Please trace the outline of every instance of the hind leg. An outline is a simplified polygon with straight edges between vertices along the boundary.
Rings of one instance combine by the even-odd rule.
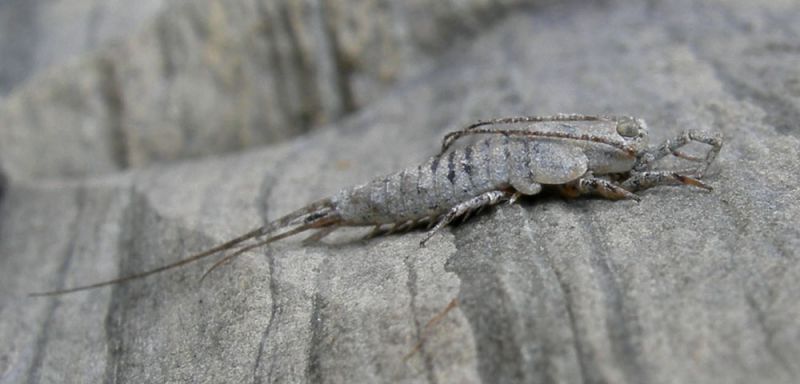
[[[499,202],[512,198],[513,193],[506,191],[490,191],[477,196],[456,205],[451,208],[448,212],[441,216],[439,220],[433,228],[427,232],[425,236],[420,242],[420,246],[424,247],[426,242],[437,232],[456,218],[469,212],[486,206],[493,205]]]

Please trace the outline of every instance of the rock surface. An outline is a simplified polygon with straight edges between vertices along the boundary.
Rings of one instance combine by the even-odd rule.
[[[162,6],[140,7],[159,9],[153,21],[122,41],[77,60],[52,68],[10,94],[0,108],[0,159],[13,179],[67,177],[101,174],[158,162],[232,151],[292,137],[355,110],[386,91],[391,84],[425,68],[449,45],[486,29],[511,10],[525,8],[531,3],[549,2],[513,0],[493,2],[471,0],[445,7],[438,1],[399,2],[386,0],[354,3],[347,1],[206,0],[202,1],[178,1]],[[76,7],[93,9],[86,18],[108,8],[125,7],[114,2]],[[47,53],[60,50],[48,48],[52,41],[40,50]],[[20,15],[31,6],[19,3]]]
[[[107,0],[101,1],[89,0],[51,1],[7,0],[0,3],[0,85],[0,99],[37,72],[95,50],[110,42],[122,40],[132,34],[163,7],[165,0]]]
[[[676,0],[643,4],[620,2],[588,6],[574,3],[515,13],[434,61],[430,69],[403,80],[362,110],[337,123],[277,145],[226,156],[76,180],[10,180],[0,211],[0,382],[432,382],[795,383],[800,375],[800,225],[800,183],[795,176],[800,172],[800,46],[800,7],[794,2]],[[360,241],[361,230],[345,230],[312,247],[291,239],[247,254],[198,281],[211,262],[204,262],[123,285],[53,298],[28,299],[26,292],[72,286],[155,267],[227,239],[336,190],[420,161],[437,150],[442,134],[472,120],[497,116],[570,112],[633,114],[647,119],[654,143],[673,136],[686,127],[723,132],[726,143],[707,181],[716,188],[712,193],[667,186],[642,193],[642,203],[544,197],[496,207],[434,237],[426,248],[419,248],[420,231]],[[457,305],[427,327],[454,299]]]

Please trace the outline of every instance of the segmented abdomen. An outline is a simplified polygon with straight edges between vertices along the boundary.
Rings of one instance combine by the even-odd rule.
[[[344,221],[352,225],[400,223],[439,216],[457,204],[485,192],[508,187],[511,177],[532,178],[528,166],[535,152],[530,146],[529,141],[501,136],[491,136],[465,147],[449,151],[441,156],[433,157],[421,164],[370,182],[366,184],[339,192],[333,199],[336,209]]]

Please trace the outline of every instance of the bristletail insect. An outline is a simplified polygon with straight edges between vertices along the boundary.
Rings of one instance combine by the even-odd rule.
[[[121,283],[141,278],[231,250],[230,254],[224,255],[203,275],[247,251],[305,231],[316,230],[306,241],[318,241],[342,226],[374,226],[373,234],[379,233],[389,226],[388,232],[410,229],[425,224],[429,229],[420,242],[421,247],[439,230],[457,218],[503,201],[513,203],[521,196],[535,195],[545,187],[551,187],[570,197],[592,194],[611,199],[640,199],[634,192],[661,185],[689,185],[711,190],[709,186],[699,180],[721,150],[722,136],[695,130],[688,130],[658,146],[648,146],[647,126],[642,119],[629,116],[603,116],[572,114],[558,114],[549,116],[510,117],[478,122],[445,135],[440,152],[423,163],[352,188],[347,188],[332,196],[310,204],[231,240],[173,263],[147,271],[93,284],[32,294],[36,296],[57,295]],[[684,170],[654,170],[654,163],[670,154],[700,165]],[[691,142],[698,142],[710,146],[704,157],[696,157],[680,150]],[[471,136],[477,139],[469,143],[465,138]],[[455,149],[455,143],[464,144]]]

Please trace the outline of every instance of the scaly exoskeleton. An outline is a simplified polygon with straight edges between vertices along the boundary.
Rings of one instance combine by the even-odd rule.
[[[421,247],[440,229],[457,218],[502,201],[514,202],[518,197],[538,194],[546,186],[554,186],[567,196],[594,194],[611,199],[639,199],[634,192],[660,185],[681,184],[712,189],[699,180],[720,151],[722,140],[721,136],[690,130],[658,146],[648,147],[647,127],[642,119],[626,116],[596,116],[572,114],[561,114],[550,116],[511,117],[479,122],[445,136],[441,152],[423,163],[352,188],[345,189],[331,197],[318,201],[218,246],[160,268],[112,280],[80,287],[42,293],[37,295],[61,294],[123,282],[153,274],[231,249],[236,250],[221,258],[207,272],[249,250],[304,231],[317,230],[307,241],[317,241],[338,228],[345,226],[375,226],[373,234],[383,231],[385,226],[390,226],[389,232],[426,225],[430,228],[420,242]],[[696,167],[682,171],[652,169],[653,163],[669,154],[700,164]],[[704,157],[694,157],[679,150],[692,141],[707,144],[710,148]],[[466,136],[475,136],[476,140],[466,143]]]

